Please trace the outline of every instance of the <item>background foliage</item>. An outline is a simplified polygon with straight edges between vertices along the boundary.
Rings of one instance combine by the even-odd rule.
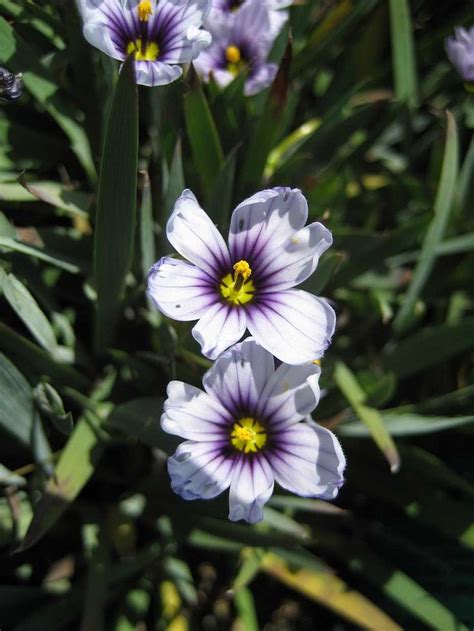
[[[184,81],[162,88],[136,91],[129,66],[118,76],[116,63],[91,48],[82,38],[79,18],[70,0],[0,1],[0,64],[24,75],[25,97],[0,111],[0,463],[0,539],[1,549],[0,624],[4,630],[71,629],[261,629],[466,630],[474,626],[474,467],[472,458],[474,310],[474,221],[471,209],[474,161],[474,100],[446,59],[442,43],[455,25],[469,26],[474,14],[472,1],[392,0],[314,0],[291,8],[292,48],[284,32],[272,52],[282,66],[270,91],[245,100],[240,77],[225,90],[200,85],[191,70]],[[156,258],[172,250],[161,233],[176,197],[186,185],[192,189],[224,232],[233,206],[245,196],[266,185],[298,185],[308,197],[311,219],[322,218],[336,239],[308,286],[334,301],[338,314],[338,333],[323,363],[324,396],[315,419],[338,433],[348,458],[347,482],[335,505],[276,493],[266,509],[264,523],[253,527],[227,522],[227,500],[187,503],[171,493],[164,462],[176,443],[158,427],[167,380],[175,377],[198,385],[208,362],[200,356],[187,323],[168,322],[148,305],[144,292],[146,273]]]

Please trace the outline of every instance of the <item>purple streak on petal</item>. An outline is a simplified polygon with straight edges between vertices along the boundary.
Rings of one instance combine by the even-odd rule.
[[[245,416],[254,416],[259,402],[262,398],[262,393],[267,383],[274,371],[274,360],[271,354],[266,351],[251,338],[247,338],[242,343],[236,344],[220,355],[214,364],[206,373],[203,378],[203,384],[206,391],[211,396],[219,400],[223,406],[227,408],[236,420]]]
[[[229,496],[229,519],[233,521],[244,520],[250,523],[255,523],[263,519],[263,506],[268,500],[273,492],[274,480],[273,472],[267,460],[263,454],[255,454],[250,458],[244,454],[239,454],[235,462]]]
[[[222,444],[216,443],[186,441],[179,446],[176,452],[168,461],[168,469],[171,479],[172,490],[186,500],[209,499],[217,496],[229,486],[232,478],[235,462],[233,458],[228,456]]]

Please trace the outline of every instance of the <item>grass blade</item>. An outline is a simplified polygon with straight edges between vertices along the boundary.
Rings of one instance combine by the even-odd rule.
[[[383,422],[381,414],[375,409],[365,405],[366,395],[358,383],[353,373],[342,362],[338,362],[335,367],[334,378],[338,386],[360,419],[367,427],[374,440],[389,462],[390,468],[393,473],[398,471],[400,464],[399,454],[394,442],[387,430]]]
[[[392,51],[392,58],[395,86],[395,92],[398,100],[407,104],[410,109],[415,108],[418,104],[418,87],[413,37],[413,26],[411,20],[409,5],[407,0],[390,0],[390,16]]]
[[[214,183],[224,164],[224,155],[216,125],[204,93],[195,76],[192,80],[193,84],[190,90],[184,97],[184,109],[187,133],[192,150],[196,171],[200,174],[202,186],[206,197],[210,196]]]
[[[113,341],[114,330],[119,317],[120,304],[126,277],[131,265],[134,240],[137,184],[138,140],[138,101],[133,62],[130,58],[123,67],[117,84],[107,129],[101,165],[97,207],[94,248],[94,272],[97,294],[96,347],[98,352],[103,352]]]
[[[434,215],[424,239],[419,260],[414,272],[412,280],[404,298],[402,305],[395,318],[393,324],[395,332],[400,333],[406,330],[411,320],[415,305],[431,272],[437,256],[436,251],[443,239],[453,205],[458,174],[458,137],[455,120],[452,114],[447,110],[447,128],[445,149],[439,186],[434,206]]]

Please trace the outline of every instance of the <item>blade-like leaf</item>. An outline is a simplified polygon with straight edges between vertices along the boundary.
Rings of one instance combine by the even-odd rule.
[[[224,156],[218,132],[209,106],[203,91],[196,77],[193,75],[191,88],[184,98],[184,109],[187,133],[192,150],[195,167],[200,176],[205,196],[209,197],[212,191],[215,179],[223,167],[224,161]]]
[[[138,136],[138,103],[133,61],[131,57],[123,66],[117,84],[107,129],[102,158],[99,185],[94,243],[94,274],[97,292],[96,348],[101,353],[112,343],[116,324],[119,318],[120,305],[126,277],[131,265],[134,240],[137,184]]]
[[[359,592],[350,589],[348,585],[328,570],[322,571],[311,570],[303,567],[291,568],[277,555],[273,553],[264,556],[261,562],[262,569],[267,573],[288,587],[329,608],[351,621],[371,631],[402,631],[402,628],[379,608]]]
[[[334,379],[342,392],[360,419],[367,427],[375,442],[384,454],[388,461],[392,472],[398,471],[400,465],[400,461],[397,448],[386,428],[382,418],[378,410],[370,407],[365,404],[366,394],[359,385],[354,375],[344,363],[338,362],[335,368],[334,375]]]
[[[439,187],[434,206],[434,216],[424,239],[419,260],[414,272],[412,280],[393,323],[394,330],[399,333],[404,331],[410,323],[416,302],[432,270],[436,257],[436,249],[443,239],[453,205],[458,174],[458,137],[455,120],[449,110],[446,114],[447,118],[447,128],[445,149]]]
[[[391,35],[392,51],[392,60],[395,83],[395,92],[399,101],[407,103],[410,108],[416,107],[418,103],[418,90],[416,68],[416,63],[413,39],[413,26],[410,15],[410,10],[408,0],[390,0]]]
[[[30,331],[33,336],[42,347],[53,354],[57,347],[57,340],[53,329],[50,323],[27,288],[12,274],[6,274],[4,270],[0,268],[0,286],[7,301]]]

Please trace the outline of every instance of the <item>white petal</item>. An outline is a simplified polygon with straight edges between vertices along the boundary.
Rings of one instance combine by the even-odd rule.
[[[220,275],[226,273],[231,269],[228,251],[224,240],[208,216],[199,205],[195,197],[191,191],[185,190],[176,203],[172,214],[167,224],[167,235],[168,239],[179,253],[184,257],[212,276],[220,280]]]
[[[212,3],[212,0],[165,0],[166,4],[171,4],[182,10],[181,21],[181,27],[185,30],[192,26],[198,27],[202,25],[210,11]],[[157,10],[161,10],[159,6]]]
[[[277,252],[274,252],[259,263],[259,283],[262,287],[259,291],[274,291],[288,289],[304,281],[315,271],[320,257],[332,244],[332,234],[321,223],[315,222],[294,233],[280,248]]]
[[[244,309],[242,308],[222,303],[216,303],[209,308],[192,330],[192,334],[201,346],[201,352],[207,357],[211,359],[216,359],[216,357],[230,346],[240,340],[246,329],[246,317]]]
[[[305,291],[289,289],[279,292],[263,294],[259,302],[248,306],[247,313],[247,325],[250,332],[261,345],[282,361],[289,364],[301,364],[321,358],[329,345],[335,328],[335,313],[331,306],[322,299],[314,296]]]
[[[136,80],[137,84],[151,87],[165,85],[173,82],[181,77],[182,73],[182,68],[176,65],[172,65],[158,61],[136,61],[135,64]]]
[[[228,440],[228,436],[233,420],[230,414],[220,402],[198,388],[180,381],[172,381],[168,384],[167,391],[168,397],[164,404],[164,412],[161,418],[161,425],[164,431],[190,440],[201,441]]]
[[[189,500],[214,498],[230,486],[234,464],[234,460],[227,457],[221,447],[211,442],[198,442],[186,441],[179,446],[175,454],[168,459],[168,470],[171,480],[171,486],[174,492],[178,494],[184,499]]]
[[[276,437],[276,444],[272,450],[267,456],[271,464],[277,482],[284,488],[299,495],[309,497],[319,497],[325,499],[334,499],[344,481],[343,474],[346,464],[345,458],[340,445],[335,435],[328,430],[314,423],[301,422],[288,428]]]
[[[217,293],[208,275],[197,267],[180,260],[169,257],[162,257],[150,270],[147,282],[147,293],[157,308],[168,317],[183,321],[198,320],[218,299]]]
[[[104,25],[103,20],[89,18],[83,28],[83,34],[86,40],[93,46],[97,48],[112,58],[123,61],[125,58],[124,52],[117,49],[113,43],[111,38],[109,29]]]
[[[275,188],[257,193],[237,206],[232,215],[229,236],[229,247],[233,261],[244,259],[258,260],[273,251],[288,240],[294,233],[302,228],[306,221],[308,212],[306,199],[298,189],[280,188]]]
[[[296,366],[282,363],[268,381],[259,402],[257,415],[270,419],[272,431],[294,424],[306,417],[317,406],[320,396],[319,380],[321,372],[320,365],[310,362],[304,365]]]
[[[203,384],[206,391],[212,396],[220,400],[225,407],[234,411],[248,410],[249,415],[251,410],[256,410],[264,389],[274,372],[274,360],[272,355],[266,351],[251,338],[247,338],[242,343],[233,345],[230,349],[220,355],[214,364],[204,375]]]
[[[264,63],[259,66],[257,71],[253,73],[245,83],[244,94],[247,96],[251,96],[260,92],[270,86],[275,78],[278,71],[278,66],[273,63]]]
[[[244,520],[250,523],[255,523],[263,519],[263,512],[262,508],[272,494],[274,485],[274,477],[272,469],[264,457],[251,459],[242,454],[234,467],[229,496],[229,519],[233,521]]]

